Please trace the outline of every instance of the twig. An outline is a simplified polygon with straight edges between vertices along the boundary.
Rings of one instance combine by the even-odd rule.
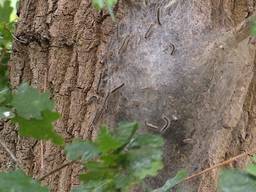
[[[44,175],[37,180],[42,181],[53,174],[57,172],[58,172],[66,167],[75,164],[73,163],[78,163],[76,161],[73,161],[66,163],[62,165],[59,167],[58,167],[55,169]]]
[[[256,149],[254,150],[253,150],[249,152],[245,152],[241,154],[236,156],[224,161],[217,164],[204,170],[194,174],[184,179],[183,181],[187,181],[199,176],[203,175],[203,174],[208,172],[212,170],[220,167],[231,163],[236,160],[249,155],[250,154],[256,153]]]
[[[0,139],[0,144],[9,155],[11,158],[16,164],[20,169],[21,167],[19,161],[14,154],[7,146],[3,141],[4,140]]]

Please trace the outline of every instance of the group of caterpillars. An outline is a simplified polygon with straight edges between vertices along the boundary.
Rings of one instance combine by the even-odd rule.
[[[170,126],[173,119],[175,121],[178,119],[175,117],[171,120],[167,117],[164,115],[163,114],[162,118],[164,122],[163,126],[159,127],[150,123],[146,121],[145,122],[145,126],[149,128],[154,131],[158,132],[161,134],[165,134]],[[145,39],[148,39],[152,33],[153,32],[153,28],[157,25],[160,26],[162,25],[161,20],[161,6],[157,6],[156,9],[156,21],[157,22],[151,23],[144,36]],[[128,34],[124,39],[121,44],[120,48],[118,50],[118,54],[120,54],[125,51],[132,36]],[[173,43],[170,43],[168,47],[165,51],[170,49],[170,54],[173,55],[175,51],[175,47]],[[168,9],[169,9],[173,4],[177,2],[177,0],[172,0],[163,8]],[[148,0],[143,0],[144,6],[148,6]]]
[[[132,37],[128,34],[124,39],[121,44],[121,45],[118,50],[118,54],[120,55],[121,53],[125,51],[131,38]],[[161,20],[161,7],[160,5],[156,7],[156,20],[158,25],[160,26],[162,25]],[[156,25],[155,21],[154,23],[151,23],[144,36],[145,39],[148,39],[151,35],[153,32],[153,30]],[[171,49],[170,50],[170,55],[173,55],[176,49],[174,44],[173,43],[169,43],[168,47],[164,51]],[[177,3],[177,0],[170,0],[170,1],[164,8],[164,9],[168,9],[176,3]],[[143,2],[144,6],[148,6],[148,0],[144,0]]]

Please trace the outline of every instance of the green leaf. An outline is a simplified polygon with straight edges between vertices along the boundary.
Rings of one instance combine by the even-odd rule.
[[[9,54],[8,57],[5,53],[1,53],[1,50],[0,53],[0,89],[2,92],[2,89],[6,89],[6,88],[8,85],[8,80],[7,65],[3,63],[6,62],[5,60],[7,60],[8,63],[9,58]],[[0,99],[1,101],[1,97]]]
[[[6,78],[8,78],[4,76],[7,76],[8,72],[7,71],[7,65],[10,58],[10,54],[9,50],[5,51],[0,52],[1,54],[0,72],[1,76],[0,77],[3,78],[3,77]],[[0,40],[0,44],[1,46],[1,41],[4,43],[3,47],[6,49],[9,49],[8,44],[8,42],[3,42],[4,41],[6,41],[6,39],[1,40],[1,39]]]
[[[114,135],[120,140],[125,143],[131,140],[130,138],[134,136],[134,135],[138,129],[138,123],[136,122],[122,122],[124,123],[119,123],[118,127],[114,130]]]
[[[20,127],[19,131],[20,135],[30,137],[32,137],[36,139],[50,140],[54,143],[58,145],[63,145],[64,143],[64,139],[60,136],[53,130],[53,126],[52,123],[58,119],[59,119],[60,115],[56,112],[52,112],[47,110],[42,112],[42,119],[38,120],[39,119],[32,119],[28,120],[22,117],[18,116],[12,119],[13,122],[18,123]]]
[[[114,182],[117,189],[122,189],[121,191],[127,192],[132,190],[130,190],[130,189],[132,185],[132,183],[136,184],[137,180],[130,175],[120,174],[121,175],[117,175],[114,179]]]
[[[79,177],[79,179],[85,183],[87,182],[94,181],[98,181],[106,179],[111,179],[115,176],[112,174],[114,174],[112,170],[110,169],[105,168],[107,167],[99,167],[96,169],[95,167],[94,170],[93,170],[88,171],[86,174],[81,174]],[[87,169],[87,166],[86,167]]]
[[[0,120],[3,119],[9,119],[14,117],[15,115],[12,111],[12,109],[5,107],[0,107]]]
[[[255,192],[256,190],[256,177],[254,177],[244,172],[238,170],[232,169],[230,170],[225,170],[221,172],[220,178],[219,185],[221,192]]]
[[[106,3],[108,10],[113,20],[115,20],[115,17],[113,11],[113,7],[117,4],[117,0],[107,0]]]
[[[6,104],[10,104],[9,103],[12,97],[11,93],[9,89],[10,88],[5,88],[1,90],[0,91],[0,105]]]
[[[9,0],[4,0],[4,3],[1,5],[0,3],[0,21],[8,23],[10,21],[10,17],[12,13],[13,9],[11,6],[11,1]]]
[[[105,153],[116,150],[116,149],[122,145],[122,142],[116,138],[111,135],[107,127],[101,127],[101,128],[95,141],[95,143],[101,152]]]
[[[143,134],[137,135],[129,145],[128,147],[131,148],[138,148],[140,146],[147,146],[149,148],[157,148],[161,149],[163,147],[164,143],[164,141],[162,137],[161,136],[147,133]]]
[[[251,35],[256,36],[256,21],[253,21],[251,27],[250,32],[251,30]]]
[[[162,137],[158,135],[146,134],[137,135],[127,148],[129,149],[128,154],[128,159],[130,163],[129,168],[129,172],[137,178],[142,180],[143,179],[148,176],[154,176],[158,174],[159,170],[161,170],[163,167],[162,159],[164,142]]]
[[[65,151],[67,155],[67,158],[71,160],[80,160],[86,161],[91,160],[95,158],[99,155],[100,151],[98,149],[92,142],[86,141],[74,141],[74,142],[65,146]]]
[[[114,134],[116,138],[122,142],[122,145],[116,150],[119,151],[120,151],[124,149],[132,140],[134,136],[134,135],[138,129],[138,123],[134,122],[130,123],[120,123],[118,127],[115,131]]]
[[[141,180],[148,176],[156,176],[158,173],[163,167],[162,158],[162,153],[163,155],[162,149],[155,149],[145,147],[136,150],[132,150],[128,152],[128,159],[130,163],[129,166],[129,172],[135,177]]]
[[[97,157],[97,159],[92,159],[85,164],[86,172],[80,175],[80,179],[83,184],[81,191],[101,191],[108,192],[119,191],[128,192],[136,184],[143,182],[143,179],[149,176],[154,176],[158,174],[159,170],[163,168],[162,158],[164,141],[161,136],[157,135],[147,134],[135,135],[138,128],[138,123],[122,123],[115,129],[111,133],[107,127],[102,127],[99,132],[96,138],[95,143],[100,152]],[[109,181],[104,186],[104,188],[96,188],[99,186],[101,181]],[[83,155],[83,148],[81,152],[79,156]],[[95,186],[91,185],[93,182]]]
[[[33,88],[26,83],[22,83],[18,88],[16,92],[13,97],[12,104],[15,108],[18,115],[26,119],[32,119],[30,118],[41,119],[42,117],[42,112],[46,110],[50,110],[49,111],[53,110],[53,103],[49,98],[49,94],[47,93],[40,93],[37,89]]]
[[[94,181],[88,182],[85,184],[83,184],[76,188],[71,191],[73,192],[114,192],[113,187],[112,189],[110,185],[109,187],[109,183],[113,181],[110,180],[103,180],[99,181]]]
[[[178,184],[182,182],[187,176],[188,175],[186,170],[182,170],[178,171],[178,172],[175,177],[172,178],[167,180],[165,184],[160,188],[158,189],[156,189],[152,192],[167,192],[169,191]]]
[[[1,45],[10,51],[13,37],[12,36],[12,32],[14,27],[14,23],[12,22],[5,22],[0,20],[0,33],[1,31],[2,40],[0,42]]]
[[[256,177],[256,165],[255,164],[251,164],[247,166],[246,171],[248,173]]]
[[[92,3],[93,5],[98,11],[103,9],[104,7],[104,3],[105,5],[104,0],[92,0]]]
[[[118,0],[107,0],[106,2],[107,6],[112,7],[113,7],[117,4]]]
[[[251,160],[255,165],[256,161],[256,155],[254,155],[251,157]]]
[[[42,186],[30,177],[24,174],[22,171],[18,170],[19,171],[16,171],[8,173],[0,173],[0,192],[42,192],[48,192],[48,189]]]

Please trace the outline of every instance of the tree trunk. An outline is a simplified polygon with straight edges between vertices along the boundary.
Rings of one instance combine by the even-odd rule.
[[[56,128],[68,141],[73,138],[93,139],[99,124],[106,122],[112,126],[123,120],[137,120],[141,125],[142,131],[151,131],[150,124],[159,127],[158,133],[163,135],[166,141],[165,150],[165,168],[157,177],[147,182],[154,187],[162,185],[167,178],[174,175],[177,170],[185,168],[191,173],[206,168],[241,152],[255,147],[254,137],[256,137],[255,122],[256,111],[255,106],[255,48],[249,42],[248,22],[242,22],[253,13],[255,2],[251,0],[164,0],[160,1],[148,0],[141,1],[133,0],[121,0],[116,8],[116,22],[113,22],[106,12],[98,13],[92,8],[89,0],[34,0],[21,0],[20,5],[20,16],[15,35],[24,42],[15,41],[10,67],[10,82],[15,87],[23,81],[28,81],[34,86],[43,90],[46,85],[56,103],[56,108],[62,115],[62,120],[57,122]],[[6,128],[1,131],[6,137],[6,141],[10,144],[24,164],[29,174],[42,175],[65,162],[64,153],[48,143],[38,143],[18,138]],[[51,186],[52,191],[70,191],[71,187],[77,184],[77,175],[80,168],[71,166],[46,179],[45,183]],[[216,191],[218,169],[181,185],[183,191],[191,192],[195,191],[206,192]],[[233,166],[243,166],[244,160]]]

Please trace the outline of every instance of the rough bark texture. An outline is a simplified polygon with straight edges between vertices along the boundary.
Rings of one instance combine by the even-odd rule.
[[[91,6],[88,0],[34,0],[21,0],[20,19],[17,25],[16,36],[26,41],[26,45],[15,41],[12,59],[10,63],[10,79],[14,88],[22,81],[27,81],[43,90],[45,82],[57,104],[56,108],[62,115],[62,119],[56,124],[56,128],[68,141],[75,136],[91,140],[97,131],[96,126],[102,122],[107,122],[111,125],[123,120],[136,120],[140,122],[144,132],[150,130],[146,123],[154,124],[160,128],[165,124],[163,117],[171,122],[166,131],[161,133],[166,140],[165,153],[165,170],[157,177],[148,181],[154,188],[163,184],[165,180],[181,168],[186,167],[190,172],[198,171],[243,151],[255,147],[255,118],[256,114],[255,103],[256,88],[255,81],[255,48],[248,43],[249,34],[247,25],[240,26],[240,23],[253,13],[255,2],[251,0],[173,0],[155,1],[151,0],[139,1],[133,0],[121,1],[117,8],[117,23],[113,23],[110,17],[102,13],[97,13]],[[6,125],[1,133],[23,163],[29,173],[35,175],[42,175],[65,161],[63,153],[48,143],[44,143],[43,164],[40,155],[41,145],[17,137],[15,132]],[[80,167],[68,167],[44,181],[50,184],[52,191],[70,191],[71,186],[77,184],[76,177]],[[218,169],[198,179],[185,183],[179,187],[188,192],[200,191],[205,192],[216,191]],[[7,169],[7,164],[1,163],[1,169]],[[243,166],[244,161],[240,161],[236,166]],[[114,89],[123,84],[119,89]]]

